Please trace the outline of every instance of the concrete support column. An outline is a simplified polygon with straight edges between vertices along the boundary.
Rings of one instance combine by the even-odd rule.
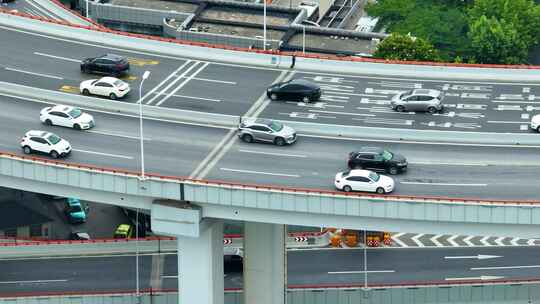
[[[285,226],[273,224],[246,222],[244,229],[244,303],[249,304],[286,304],[286,273],[285,230]]]
[[[220,220],[212,220],[212,224],[208,224],[201,228],[199,237],[178,236],[178,276],[179,304],[224,304],[224,281],[223,258],[223,222]]]

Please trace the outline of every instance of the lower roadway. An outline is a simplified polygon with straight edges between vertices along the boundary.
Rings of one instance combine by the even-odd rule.
[[[368,273],[368,285],[375,286],[398,284],[423,284],[432,282],[451,283],[465,280],[481,282],[481,276],[496,277],[500,280],[513,280],[540,279],[540,247],[493,247],[491,248],[478,248],[430,249],[426,248],[408,249],[367,249]],[[115,256],[76,256],[69,258],[44,258],[0,259],[0,295],[19,293],[99,292],[124,291],[131,291],[135,289],[135,257],[131,255],[117,255]],[[363,249],[339,249],[337,250],[301,250],[288,252],[288,287],[311,286],[363,285],[364,280]],[[159,256],[165,261],[162,275],[162,289],[177,289],[177,257],[174,253]],[[153,256],[145,255],[140,258],[140,283],[141,289],[149,288]],[[225,288],[242,288],[242,272],[231,272],[225,274]],[[499,256],[491,259],[482,259],[470,258],[479,255]]]
[[[329,190],[334,190],[333,179],[337,171],[345,170],[348,153],[362,146],[377,146],[386,147],[407,157],[409,162],[408,172],[396,176],[396,194],[491,199],[537,200],[540,194],[537,190],[538,170],[540,163],[539,147],[516,146],[512,147],[501,146],[430,144],[411,142],[407,143],[377,142],[338,138],[324,138],[299,135],[299,139],[294,145],[281,147],[267,144],[249,144],[242,142],[235,136],[222,141],[229,130],[206,126],[197,126],[146,119],[144,125],[146,171],[169,176],[190,176],[213,149],[222,151],[217,158],[212,158],[216,163],[208,169],[205,178],[239,182]],[[2,127],[0,131],[0,150],[22,154],[19,141],[26,131],[33,129],[51,131],[70,141],[74,151],[65,161],[103,167],[139,170],[139,118],[109,113],[92,112],[96,121],[96,127],[88,131],[78,131],[66,128],[45,126],[39,122],[39,110],[49,104],[0,96]]]

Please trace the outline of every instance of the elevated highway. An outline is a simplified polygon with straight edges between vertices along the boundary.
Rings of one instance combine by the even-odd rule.
[[[433,143],[410,141],[395,148],[413,152],[418,170],[405,174],[396,196],[384,197],[336,193],[327,188],[334,173],[344,165],[342,159],[353,146],[366,143],[358,138],[344,139],[317,135],[303,136],[301,142],[287,151],[269,147],[248,147],[238,144],[230,127],[181,125],[156,119],[146,120],[149,174],[147,179],[138,178],[137,123],[127,114],[105,113],[97,128],[80,136],[68,130],[57,130],[72,142],[76,153],[65,162],[22,157],[16,153],[2,152],[0,160],[0,184],[9,187],[65,196],[75,196],[94,201],[151,210],[156,231],[180,236],[179,248],[185,255],[177,260],[191,279],[209,283],[202,287],[186,280],[178,283],[181,289],[194,291],[183,300],[193,299],[198,290],[203,290],[201,303],[221,303],[223,286],[219,266],[222,229],[219,219],[249,220],[246,231],[247,266],[246,281],[256,286],[246,286],[248,303],[264,292],[260,303],[283,301],[286,256],[283,249],[283,224],[340,226],[346,228],[413,231],[418,232],[494,235],[536,237],[538,229],[537,193],[533,190],[538,145],[519,145],[514,140],[505,144],[437,143],[440,155],[433,153]],[[481,72],[459,67],[432,68],[337,61],[324,61],[328,72],[322,73],[319,59],[298,58],[296,70],[290,71],[291,55],[246,53],[219,50],[202,54],[199,46],[175,46],[165,41],[154,41],[149,48],[146,40],[22,19],[18,16],[0,14],[0,22],[20,29],[5,27],[1,34],[20,42],[17,51],[6,45],[1,46],[16,58],[3,62],[2,77],[19,84],[72,94],[82,78],[76,67],[83,54],[109,50],[135,54],[132,60],[142,66],[128,80],[137,85],[140,72],[153,65],[160,67],[152,72],[156,79],[142,101],[148,106],[245,116],[285,117],[298,121],[315,120],[326,125],[381,125],[413,130],[432,129],[434,138],[449,128],[469,131],[463,137],[482,131],[477,137],[513,137],[536,141],[523,126],[536,109],[538,75],[532,70],[505,70],[485,67]],[[449,90],[449,104],[456,109],[435,117],[398,118],[381,107],[395,91],[419,86]],[[269,82],[303,76],[323,83],[328,99],[314,105],[270,104],[264,97],[264,89]],[[12,113],[4,112],[5,120],[13,120],[5,132],[4,150],[16,150],[17,139],[29,126],[37,128],[37,109],[41,106],[7,96],[2,102],[16,110]],[[393,68],[398,78],[380,77]],[[167,204],[153,204],[156,198],[171,199]],[[112,47],[112,38],[122,42],[123,48]],[[58,53],[66,44],[73,49],[67,53]],[[423,71],[434,80],[415,77]],[[158,54],[159,60],[152,59],[151,49]],[[371,77],[357,75],[360,68]],[[163,70],[157,61],[168,62]],[[36,43],[36,39],[44,39],[45,43]],[[248,59],[253,66],[244,65]]]

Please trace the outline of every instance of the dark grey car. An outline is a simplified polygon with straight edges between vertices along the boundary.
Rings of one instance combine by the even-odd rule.
[[[265,119],[246,119],[241,121],[238,127],[238,134],[239,138],[246,142],[250,143],[256,141],[273,143],[279,146],[282,146],[286,144],[291,144],[295,142],[297,138],[295,130],[276,121]]]

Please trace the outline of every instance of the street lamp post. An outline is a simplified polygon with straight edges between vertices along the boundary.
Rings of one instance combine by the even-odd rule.
[[[305,25],[303,25],[303,37],[302,42],[303,40],[302,47],[303,54],[305,54],[305,38],[306,38],[305,34],[306,36],[305,31]]]
[[[86,0],[86,17],[89,18],[90,18],[89,15],[89,0]]]
[[[267,29],[266,25],[267,21],[267,9],[266,0],[263,0],[263,50],[266,50],[266,43]]]
[[[142,86],[144,82],[150,75],[150,71],[145,71],[142,78],[139,88],[139,110],[140,132],[140,139],[141,161],[141,174],[140,178],[142,182],[145,178],[144,153],[143,125],[142,90]],[[139,274],[139,210],[140,209],[136,208],[136,223],[135,227],[136,257],[136,293],[137,303],[139,303],[140,297]]]
[[[367,290],[368,288],[368,279],[367,256],[367,245],[366,232],[365,228],[363,232],[364,248],[364,289]]]

